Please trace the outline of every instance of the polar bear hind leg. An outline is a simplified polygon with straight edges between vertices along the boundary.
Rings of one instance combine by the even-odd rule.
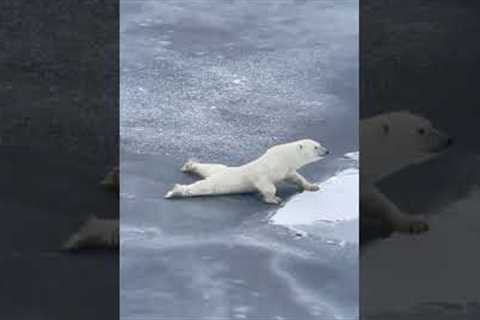
[[[196,162],[192,160],[189,160],[182,166],[181,171],[186,172],[193,173],[198,175],[204,178],[207,178],[228,168],[227,166],[220,164],[208,164]]]
[[[396,205],[375,188],[365,188],[364,193],[360,195],[360,199],[361,211],[370,217],[382,220],[389,225],[396,231],[404,233],[422,233],[429,230],[429,225],[423,218],[419,217],[411,216],[402,212]]]
[[[226,175],[229,176],[229,172],[223,172],[226,174],[215,174],[205,179],[201,180],[189,185],[184,185],[176,184],[165,196],[165,198],[182,197],[209,196],[207,195],[220,195],[244,193],[254,191],[256,190],[252,187],[246,186],[244,182],[238,179],[227,178]]]

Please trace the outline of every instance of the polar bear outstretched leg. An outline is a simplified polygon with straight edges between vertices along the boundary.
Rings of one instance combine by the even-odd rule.
[[[231,180],[227,184],[224,176],[221,174],[194,183],[189,185],[184,185],[176,184],[165,196],[165,198],[184,197],[191,197],[200,196],[243,193],[256,191],[260,193],[264,202],[270,204],[282,204],[282,199],[276,196],[276,188],[274,184],[268,181],[260,181],[248,188],[237,181]],[[223,180],[224,184],[218,182]]]
[[[220,164],[205,164],[193,161],[194,160],[189,160],[182,166],[181,171],[186,172],[194,173],[204,178],[206,178],[222,171],[228,168],[227,166]]]
[[[319,186],[312,183],[311,183],[307,180],[301,175],[297,172],[296,171],[286,176],[286,181],[296,185],[304,190],[311,191],[317,191],[319,190]]]
[[[222,195],[254,191],[254,187],[245,186],[240,179],[232,178],[233,174],[226,170],[222,173],[216,174],[207,178],[188,185],[184,185],[176,184],[165,196],[165,198],[182,197],[208,196],[209,195]]]
[[[391,226],[396,231],[406,233],[422,233],[428,231],[429,227],[426,221],[421,218],[411,216],[404,213],[393,203],[375,188],[367,188],[369,190],[361,194],[361,210],[365,212],[368,216],[382,220]]]
[[[216,194],[215,189],[213,184],[209,182],[209,179],[204,179],[189,185],[185,185],[175,184],[173,188],[165,194],[165,198],[182,197],[190,197]]]

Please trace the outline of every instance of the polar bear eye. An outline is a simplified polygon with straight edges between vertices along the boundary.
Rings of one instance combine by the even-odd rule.
[[[315,146],[314,149],[318,150],[320,148],[317,146]]]
[[[424,135],[425,133],[425,129],[423,128],[419,128],[417,131],[420,135]]]

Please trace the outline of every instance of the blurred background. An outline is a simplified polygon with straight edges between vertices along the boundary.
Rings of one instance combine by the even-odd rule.
[[[362,248],[360,263],[361,267],[361,311],[366,318],[413,319],[477,319],[480,313],[480,287],[477,282],[480,259],[477,248],[480,241],[480,193],[478,187],[480,182],[478,128],[480,117],[478,84],[480,67],[480,43],[476,40],[480,35],[479,5],[470,1],[380,1],[368,0],[361,3],[360,44],[361,118],[397,110],[409,110],[430,119],[436,127],[453,137],[454,145],[438,158],[406,169],[381,182],[380,187],[402,210],[414,214],[426,214],[432,229],[421,236],[397,235],[373,243]]]
[[[84,319],[91,318],[118,319],[118,254],[111,252],[87,252],[76,254],[60,252],[64,242],[92,214],[102,217],[118,217],[118,198],[100,187],[99,182],[118,160],[118,3],[103,1],[7,1],[0,2],[0,209],[2,216],[0,227],[0,268],[2,275],[0,282],[0,319]]]

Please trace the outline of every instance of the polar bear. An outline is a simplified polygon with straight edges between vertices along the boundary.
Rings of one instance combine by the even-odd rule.
[[[395,231],[410,233],[418,233],[427,231],[429,227],[423,219],[409,215],[401,211],[398,207],[376,188],[375,183],[395,172],[400,170],[410,165],[426,161],[434,157],[451,145],[452,139],[432,126],[431,122],[421,116],[405,111],[399,111],[376,116],[360,121],[360,164],[361,184],[360,199],[362,219],[374,218],[384,222]]]
[[[186,162],[181,171],[195,173],[204,179],[189,185],[181,185],[177,184],[166,194],[165,198],[232,194],[252,192],[259,192],[264,202],[270,204],[281,204],[283,200],[276,195],[276,184],[282,181],[286,181],[296,185],[305,190],[316,191],[320,188],[307,180],[296,171],[306,165],[320,160],[330,152],[318,142],[310,139],[304,139],[298,141],[274,146],[269,149],[259,158],[242,166],[230,167],[220,164],[208,164],[191,161]]]

